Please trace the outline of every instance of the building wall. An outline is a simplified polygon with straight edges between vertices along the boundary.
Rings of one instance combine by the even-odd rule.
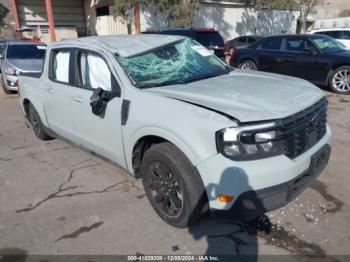
[[[75,38],[79,35],[84,35],[86,31],[85,27],[85,18],[82,0],[52,0],[52,7],[55,27],[56,37],[57,40],[71,38]],[[50,34],[48,28],[48,22],[45,3],[45,0],[16,0],[18,15],[21,28],[28,27],[33,29],[33,32],[27,32],[23,33],[23,36],[28,38],[35,37],[39,37],[44,42],[50,42],[51,40]]]
[[[85,0],[84,5],[86,17],[86,23],[88,35],[111,35],[124,34],[128,34],[129,30],[128,29],[128,22],[122,18],[118,16],[115,9],[113,5],[114,1],[105,2],[96,2],[96,0]],[[96,17],[95,7],[100,4],[109,4],[109,11],[110,15],[106,16],[102,16]]]
[[[195,21],[195,27],[205,27],[214,28],[220,31],[224,38],[225,39],[230,39],[238,36],[254,34],[261,35],[291,34],[296,33],[297,25],[297,20],[300,12],[280,10],[256,10],[252,8],[247,8],[237,7],[232,5],[206,4],[202,3]]]
[[[342,17],[340,18],[331,18],[317,19],[314,24],[312,28],[315,29],[334,28],[341,27],[339,28],[345,27],[349,28],[350,26],[350,17]]]
[[[85,27],[85,20],[84,15],[83,4],[82,0],[52,0],[52,6],[55,26],[70,26]],[[48,26],[45,3],[44,0],[17,0],[17,8],[21,26]]]
[[[296,33],[297,27],[297,20],[300,12],[280,10],[264,10],[258,11],[252,8],[245,8],[232,4],[208,3],[201,3],[201,6],[196,17],[194,27],[204,27],[213,28],[219,30],[225,40],[231,39],[237,36],[251,34],[268,35],[272,35],[290,33],[288,34]],[[151,10],[146,12],[142,12],[140,16],[141,31],[156,30],[161,30],[167,27],[165,15],[157,14]]]

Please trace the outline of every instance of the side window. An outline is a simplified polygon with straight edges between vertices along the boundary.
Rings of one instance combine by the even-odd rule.
[[[282,40],[282,38],[269,38],[271,39],[267,39],[263,40],[260,46],[261,49],[268,50],[278,50],[278,52],[281,48]]]
[[[95,89],[100,87],[107,91],[111,91],[112,87],[112,75],[110,71],[108,66],[103,58],[99,55],[94,53],[88,52],[81,52],[79,56],[80,78],[82,82],[84,88],[91,89]]]
[[[250,37],[248,37],[248,44],[250,44],[256,42],[256,40],[254,38]]]
[[[329,32],[327,31],[320,31],[315,33],[316,34],[325,35],[329,35]]]
[[[301,38],[288,38],[286,42],[286,49],[287,51],[298,52],[305,52],[308,47],[307,42],[307,41]]]
[[[242,37],[238,39],[238,43],[240,44],[244,44],[242,45],[246,44],[246,38],[244,37]]]
[[[340,39],[349,40],[350,40],[350,31],[343,31],[342,38]]]
[[[70,54],[70,50],[65,49],[63,50],[54,50],[53,52],[53,56],[51,68],[52,72],[52,80],[65,83],[69,83],[69,68]]]
[[[341,37],[341,32],[339,31],[332,31],[328,32],[328,35],[336,39],[340,39]]]

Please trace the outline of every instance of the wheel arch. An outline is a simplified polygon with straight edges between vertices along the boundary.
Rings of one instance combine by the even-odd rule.
[[[45,111],[43,105],[41,107],[39,102],[35,102],[36,100],[29,97],[25,97],[22,101],[23,112],[27,118],[28,116],[29,118],[29,105],[32,104],[38,113],[41,120],[44,126],[48,127],[48,123],[46,117]]]
[[[327,76],[326,83],[325,83],[327,87],[329,84],[330,78],[334,72],[335,71],[339,68],[345,66],[349,66],[350,68],[350,63],[345,63],[346,62],[342,63],[339,63],[332,65],[329,67]]]
[[[244,61],[250,61],[254,62],[257,67],[258,67],[258,60],[256,58],[249,56],[242,56],[244,57],[240,58],[237,64],[237,66],[243,62]]]
[[[199,162],[199,157],[183,140],[179,138],[175,135],[168,131],[160,128],[151,127],[147,127],[138,130],[132,137],[125,149],[126,153],[126,160],[129,171],[131,173],[136,177],[140,177],[139,168],[140,163],[141,165],[142,158],[144,154],[152,145],[164,142],[168,142],[172,144],[178,148],[189,160],[194,166]]]

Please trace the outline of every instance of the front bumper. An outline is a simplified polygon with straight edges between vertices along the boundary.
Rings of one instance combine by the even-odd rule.
[[[325,146],[330,143],[331,131],[327,124],[327,131],[325,135],[317,144],[301,155],[294,159],[291,159],[286,156],[282,155],[261,160],[236,162],[226,158],[220,154],[214,156],[198,164],[197,168],[202,178],[208,197],[210,209],[214,210],[227,211],[231,213],[241,212],[241,208],[239,208],[247,197],[251,198],[252,195],[257,196],[260,203],[265,203],[263,210],[265,212],[282,206],[293,199],[293,197],[288,196],[288,187],[300,177],[309,177],[308,181],[311,183],[322,171],[313,176],[303,176],[308,173],[311,166],[313,157]],[[234,197],[233,201],[229,203],[220,202],[218,196],[221,195],[230,195]],[[305,187],[298,187],[297,194],[300,194],[309,184],[305,183]],[[270,199],[264,195],[270,196],[270,191],[273,197]],[[272,199],[282,199],[280,203]],[[261,209],[257,212],[261,213]]]
[[[229,216],[229,217],[239,221],[249,221],[254,219],[260,215],[272,210],[282,207],[286,205],[293,200],[309,186],[313,183],[316,178],[320,175],[328,163],[331,149],[329,145],[327,144],[318,151],[312,158],[310,166],[307,170],[293,180],[275,186],[255,191],[248,191],[241,194],[230,209],[226,211],[213,211],[220,215]]]
[[[17,83],[18,77],[16,76],[11,75],[3,74],[4,80],[3,82],[5,82],[6,88],[7,90],[14,91],[18,91],[18,87]]]

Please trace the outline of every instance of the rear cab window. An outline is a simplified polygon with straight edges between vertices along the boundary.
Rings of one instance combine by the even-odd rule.
[[[69,69],[71,52],[70,49],[54,49],[51,54],[50,69],[50,79],[56,82],[67,84],[71,83],[70,82],[69,80],[70,78],[70,71]]]

